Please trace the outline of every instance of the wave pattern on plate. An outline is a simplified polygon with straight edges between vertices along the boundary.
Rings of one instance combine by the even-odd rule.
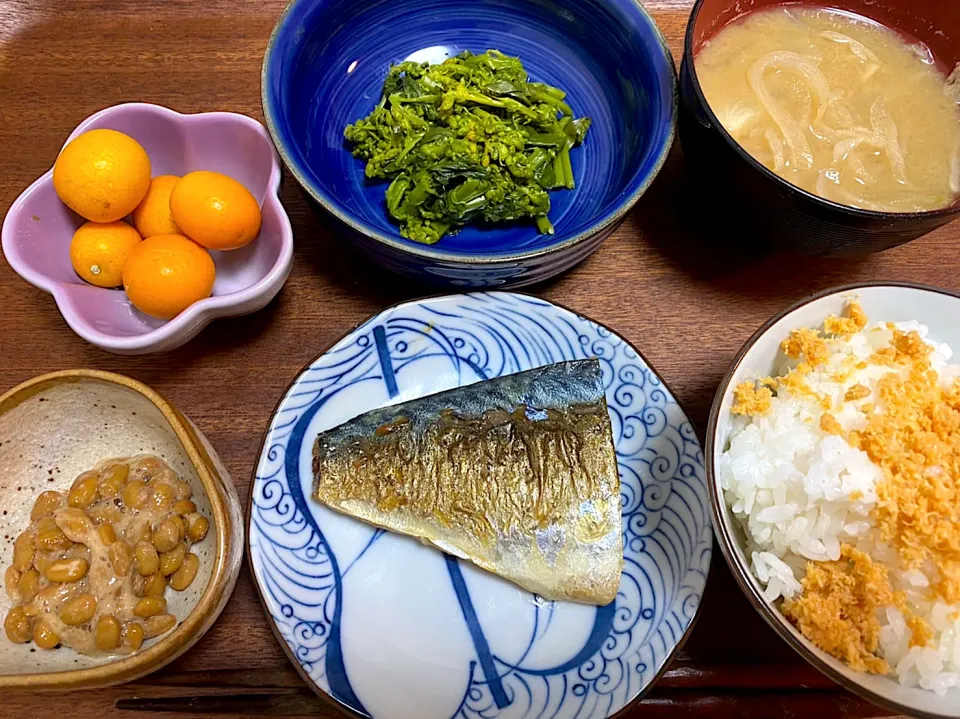
[[[411,303],[387,311],[365,323],[312,364],[295,383],[272,420],[253,488],[250,536],[254,573],[270,614],[290,652],[317,687],[359,713],[368,714],[351,685],[342,661],[340,627],[342,578],[359,557],[339,566],[303,497],[297,468],[300,455],[313,445],[305,430],[318,409],[358,383],[388,382],[380,353],[388,352],[391,378],[401,389],[415,386],[418,371],[429,365],[433,374],[442,362],[451,387],[568,359],[597,357],[602,364],[622,483],[625,566],[617,601],[597,610],[595,624],[580,652],[550,667],[526,665],[526,657],[535,651],[554,615],[554,604],[538,600],[526,651],[512,664],[491,649],[497,679],[491,682],[478,658],[462,667],[466,690],[452,719],[582,719],[607,717],[619,711],[650,685],[686,632],[699,605],[709,565],[712,537],[709,522],[702,453],[692,426],[660,380],[627,342],[603,327],[537,298],[505,293],[463,295]],[[376,531],[360,556],[383,535]]]

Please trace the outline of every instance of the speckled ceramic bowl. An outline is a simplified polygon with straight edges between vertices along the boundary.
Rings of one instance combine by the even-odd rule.
[[[140,651],[132,656],[88,657],[63,647],[48,652],[29,644],[13,644],[0,634],[0,691],[17,688],[64,690],[105,686],[135,679],[162,667],[190,648],[212,625],[230,597],[239,572],[243,545],[242,511],[233,484],[212,447],[192,423],[150,388],[123,376],[89,370],[72,370],[40,376],[0,396],[0,535],[0,565],[4,570],[11,563],[14,538],[30,524],[29,514],[35,498],[44,490],[67,490],[77,475],[102,459],[148,453],[160,456],[191,485],[197,509],[211,520],[211,530],[203,541],[190,548],[201,559],[197,578],[185,592],[167,592],[168,610],[178,618],[178,625],[165,635],[146,641]],[[11,605],[5,593],[0,591],[0,615],[5,616]]]
[[[734,389],[739,383],[772,374],[782,341],[794,328],[819,326],[829,314],[840,315],[847,301],[857,298],[870,319],[897,322],[915,320],[929,327],[931,339],[949,344],[956,352],[960,345],[960,295],[922,285],[902,283],[874,283],[834,288],[805,299],[779,313],[757,330],[740,351],[720,386],[712,407],[706,439],[706,463],[714,528],[723,554],[737,582],[749,600],[771,627],[810,664],[851,691],[896,713],[931,719],[960,719],[960,687],[955,687],[942,696],[914,687],[907,687],[887,677],[856,672],[815,646],[786,619],[777,607],[763,598],[761,585],[750,569],[750,559],[744,551],[746,540],[741,527],[724,500],[717,466],[729,440]]]
[[[282,158],[314,207],[322,209],[336,231],[380,264],[418,281],[461,287],[501,287],[529,285],[570,268],[593,252],[615,229],[658,174],[671,147],[676,124],[676,75],[672,57],[658,26],[637,0],[291,0],[273,31],[263,64],[262,93],[265,120]],[[491,47],[520,58],[532,78],[562,88],[575,114],[593,119],[585,142],[570,153],[577,189],[552,192],[550,218],[556,229],[555,235],[541,235],[532,220],[489,226],[471,225],[431,246],[404,239],[385,209],[385,182],[366,180],[362,161],[353,157],[343,138],[344,127],[370,113],[378,102],[389,65],[408,60],[436,63],[466,50],[480,54]]]
[[[28,282],[52,294],[67,324],[82,338],[111,352],[133,354],[170,350],[190,340],[215,318],[248,314],[264,307],[280,291],[292,267],[293,237],[290,223],[278,197],[282,170],[268,134],[260,123],[241,114],[218,112],[185,115],[157,105],[130,103],[106,108],[83,121],[67,138],[67,142],[89,129],[108,128],[124,132],[143,144],[151,160],[153,176],[168,174],[181,176],[195,170],[212,170],[227,174],[244,185],[261,204],[262,224],[258,237],[245,248],[228,252],[213,252],[217,275],[212,296],[195,303],[168,322],[143,315],[133,307],[122,290],[98,288],[84,282],[72,269],[68,249],[74,231],[85,221],[62,204],[54,191],[51,169],[24,191],[11,207],[2,226],[2,250],[11,267]]]

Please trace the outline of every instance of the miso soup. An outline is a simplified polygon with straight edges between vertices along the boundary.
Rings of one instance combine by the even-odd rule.
[[[948,76],[936,64],[929,49],[869,20],[845,12],[792,5],[776,7],[747,14],[716,33],[695,57],[697,76],[708,103],[730,135],[755,159],[796,186],[832,201],[862,209],[896,212],[926,211],[950,206],[960,193],[960,66]]]

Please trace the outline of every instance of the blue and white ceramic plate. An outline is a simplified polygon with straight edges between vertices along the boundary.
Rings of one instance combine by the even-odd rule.
[[[261,597],[283,647],[308,682],[356,714],[377,719],[603,719],[618,712],[651,686],[691,626],[706,582],[712,539],[702,450],[690,422],[658,376],[626,341],[599,324],[540,299],[510,292],[460,295],[414,301],[387,310],[361,325],[315,361],[294,382],[279,405],[266,435],[254,480],[249,517],[250,560]],[[327,509],[310,499],[312,447],[317,433],[377,407],[556,362],[591,357],[601,359],[620,470],[623,506],[624,570],[617,600],[607,607],[548,602],[486,572],[405,537],[387,533]]]

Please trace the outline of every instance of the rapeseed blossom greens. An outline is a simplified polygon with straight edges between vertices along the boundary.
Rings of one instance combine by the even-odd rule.
[[[575,188],[569,151],[584,140],[591,119],[574,117],[562,90],[545,84],[530,82],[521,61],[493,49],[476,56],[467,51],[440,64],[404,62],[390,68],[379,103],[369,116],[347,127],[344,133],[356,157],[366,160],[366,177],[392,180],[386,190],[386,203],[390,216],[399,223],[402,236],[429,245],[470,222],[497,223],[532,217],[542,233],[554,233],[547,215],[550,209],[549,189]]]

